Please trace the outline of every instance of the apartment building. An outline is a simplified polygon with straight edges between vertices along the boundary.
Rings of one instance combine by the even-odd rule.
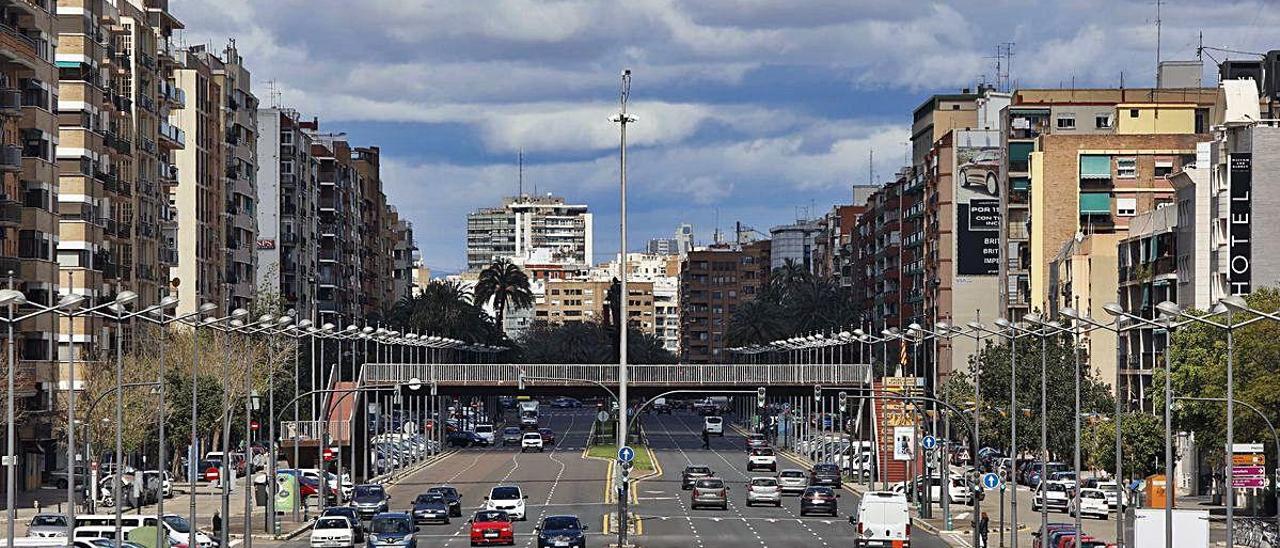
[[[361,317],[379,316],[393,291],[393,245],[391,228],[387,216],[387,204],[380,175],[380,149],[376,147],[356,147],[353,162],[358,193],[358,225],[357,234],[359,293],[358,299]]]
[[[202,302],[212,302],[227,311],[229,300],[224,278],[226,257],[224,253],[226,223],[225,208],[225,140],[222,131],[224,90],[214,78],[209,56],[202,45],[176,51],[173,84],[187,98],[184,107],[172,110],[168,121],[161,121],[158,133],[158,146],[172,152],[178,181],[169,187],[170,217],[165,229],[166,239],[177,253],[177,261],[171,266],[169,277],[178,282],[172,290],[179,301],[177,314],[192,313]]]
[[[1177,302],[1178,280],[1176,240],[1178,215],[1176,205],[1150,211],[1135,217],[1126,236],[1117,245],[1118,298],[1116,302],[1130,312],[1151,319],[1157,318],[1156,305],[1164,301]],[[1153,403],[1149,400],[1154,369],[1164,367],[1163,355],[1166,348],[1163,332],[1143,324],[1122,335],[1116,355],[1122,374],[1118,392],[1130,406],[1154,413]]]
[[[312,140],[296,110],[284,108],[259,109],[257,125],[258,129],[257,155],[260,160],[257,178],[259,197],[257,212],[258,239],[256,243],[256,284],[260,289],[277,293],[285,307],[293,309],[308,318],[315,309],[316,285],[314,281],[318,265],[318,161],[312,154]]]
[[[612,280],[556,280],[545,283],[544,298],[535,305],[533,318],[555,324],[574,322],[603,322],[605,318],[605,307]],[[629,296],[627,314],[629,326],[645,334],[655,335],[655,315],[654,282],[628,282],[627,292]]]
[[[646,247],[646,253],[662,255],[674,255],[682,257],[693,248],[693,228],[691,224],[687,223],[681,223],[674,232],[672,238],[653,238],[648,241]]]
[[[567,204],[562,196],[522,196],[504,198],[501,207],[480,209],[467,215],[467,256],[468,270],[478,272],[498,258],[507,258],[518,264],[528,262],[538,250],[546,250],[554,263],[585,268],[591,264],[593,255],[592,216],[586,205]]]
[[[886,184],[867,198],[863,214],[858,217],[855,228],[853,271],[854,300],[862,311],[861,323],[864,330],[874,333],[886,328],[904,326],[901,265],[902,261],[902,192],[910,177],[911,168],[903,168]]]
[[[652,284],[653,315],[653,334],[661,340],[665,348],[673,353],[679,353],[680,312],[679,303],[679,275],[681,262],[679,255],[671,254],[639,253],[627,253],[628,285],[640,282]],[[611,280],[618,277],[620,270],[620,261],[616,258],[605,265],[591,269],[587,274],[587,279],[599,281]]]
[[[312,154],[318,161],[319,204],[319,246],[317,274],[317,298],[318,318],[341,317],[345,322],[362,317],[363,307],[357,300],[360,287],[360,244],[361,203],[359,175],[354,166],[356,154],[343,133],[320,133],[317,121],[303,125],[313,135]]]
[[[682,261],[679,278],[681,361],[685,363],[713,363],[723,359],[723,351],[726,346],[725,335],[732,317],[740,303],[755,297],[768,282],[771,242],[764,240],[738,247],[724,245],[692,250]]]
[[[1083,311],[1091,311],[1091,317],[1104,322],[1111,317],[1102,310],[1105,304],[1117,301],[1117,293],[1122,290],[1124,271],[1118,264],[1118,254],[1123,235],[1114,233],[1078,234],[1062,245],[1049,266],[1049,283],[1051,299],[1046,310],[1048,318],[1058,318],[1061,310],[1068,307]],[[1083,355],[1088,356],[1088,370],[1096,373],[1101,380],[1112,388],[1125,386],[1127,378],[1117,382],[1117,369],[1122,361],[1118,356],[1118,336],[1109,330],[1095,330],[1081,341],[1084,351]]]
[[[415,267],[419,262],[418,249],[415,241],[412,223],[401,217],[395,206],[387,205],[387,217],[392,237],[392,280],[385,304],[389,308],[400,300],[411,296],[415,287],[420,283],[415,277],[414,273]]]
[[[1009,105],[1002,113],[1000,126],[1004,134],[1001,150],[1003,159],[999,176],[1000,195],[1004,226],[1001,236],[1002,261],[1000,275],[1001,315],[1018,318],[1034,307],[1032,265],[1036,264],[1031,252],[1032,228],[1030,160],[1038,139],[1051,135],[1075,135],[1082,136],[1186,133],[1203,135],[1207,131],[1216,109],[1215,103],[1217,95],[1214,89],[1192,88],[1072,89],[1019,89],[1013,93]],[[1059,238],[1040,248],[1045,252],[1039,259],[1045,261],[1060,249],[1065,240]]]
[[[836,205],[829,212],[819,219],[820,231],[814,242],[814,272],[817,276],[834,278],[843,288],[851,289],[853,281],[852,271],[853,265],[852,245],[855,239],[857,218],[865,211],[865,199],[856,205]]]
[[[229,293],[225,296],[233,308],[248,307],[255,297],[257,226],[257,142],[258,138],[257,119],[258,100],[251,91],[251,74],[246,68],[233,40],[224,50],[220,58],[207,51],[196,52],[211,68],[213,82],[222,90],[222,95],[216,99],[221,103],[218,132],[214,137],[224,140],[222,199],[225,254],[223,262],[223,281]]]
[[[50,2],[9,2],[0,13],[5,22],[0,28],[0,182],[0,274],[33,303],[53,305],[61,288],[57,251],[58,217],[57,190],[59,182],[54,147],[59,131],[57,112],[59,77],[52,44],[56,42],[56,21]],[[17,490],[24,491],[39,488],[40,473],[46,466],[47,454],[55,451],[52,413],[61,377],[54,361],[58,321],[46,315],[24,321],[15,333],[14,399],[21,412],[15,425],[17,437],[15,471]],[[0,478],[0,485],[7,487],[7,481]]]
[[[817,242],[826,229],[825,224],[819,218],[810,220],[798,220],[794,223],[772,227],[769,232],[771,241],[770,264],[771,269],[781,268],[788,262],[794,263],[810,273],[816,273],[819,267],[816,255]]]

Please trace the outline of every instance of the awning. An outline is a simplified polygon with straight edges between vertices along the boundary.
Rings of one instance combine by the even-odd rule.
[[[1030,153],[1033,151],[1034,143],[1028,142],[1011,142],[1008,144],[1009,156],[1010,162],[1024,162],[1028,161]]]
[[[1012,190],[1017,191],[1025,191],[1029,190],[1029,178],[1025,177],[1014,177],[1010,179],[1011,185]]]
[[[1107,193],[1081,193],[1079,203],[1079,211],[1081,215],[1111,215],[1111,196]]]
[[[1080,158],[1080,179],[1111,179],[1111,157],[1106,155],[1082,155]]]

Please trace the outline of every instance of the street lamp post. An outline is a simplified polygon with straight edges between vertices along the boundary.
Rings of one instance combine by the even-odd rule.
[[[628,318],[627,313],[629,296],[627,286],[627,257],[626,130],[629,123],[635,122],[636,118],[627,113],[627,103],[629,98],[631,78],[631,69],[625,69],[621,75],[620,113],[611,118],[614,123],[618,123],[620,128],[619,154],[620,174],[620,259],[619,278],[620,282],[619,307],[619,318],[614,318],[619,330],[619,415],[616,445],[619,450],[626,445],[628,428],[627,383],[627,338]],[[619,487],[622,493],[618,497],[617,523],[618,527],[618,543],[620,547],[626,547],[628,535],[627,504],[628,500],[626,483],[620,482]]]

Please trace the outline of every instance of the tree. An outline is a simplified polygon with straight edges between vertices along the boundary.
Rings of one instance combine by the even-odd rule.
[[[501,345],[505,340],[500,325],[473,302],[471,294],[460,283],[453,281],[431,280],[418,294],[401,299],[390,313],[391,324],[405,326],[403,330],[447,337],[474,343]]]
[[[1011,362],[1012,348],[1007,342],[995,343],[988,340],[969,359],[971,372],[975,366],[980,373],[979,391],[981,396],[980,427],[981,444],[1011,450],[1010,436],[1011,412],[1018,412],[1018,451],[1036,451],[1040,445],[1041,421],[1041,346],[1038,339],[1024,338],[1019,341],[1017,352],[1018,360],[1016,383],[1018,399],[1018,410],[1010,410]],[[1072,340],[1068,334],[1048,338],[1045,345],[1046,383],[1049,388],[1047,403],[1048,446],[1051,455],[1058,457],[1072,453],[1074,446],[1074,401],[1075,365]],[[1111,413],[1114,405],[1107,386],[1098,378],[1097,372],[1081,367],[1081,413]],[[966,371],[955,371],[941,388],[939,394],[954,405],[972,408],[974,389],[971,374]],[[1087,356],[1080,349],[1082,363],[1087,363]]]
[[[561,363],[584,364],[612,363],[617,361],[616,351],[617,331],[596,322],[568,322],[561,324],[550,324],[544,321],[538,321],[531,324],[518,341],[521,350],[520,361],[524,363]],[[660,340],[651,335],[631,328],[628,332],[628,362],[635,364],[660,364],[677,363],[676,356],[665,349]]]
[[[505,313],[508,306],[518,309],[525,309],[533,306],[534,298],[527,275],[522,269],[505,258],[499,258],[482,270],[475,288],[475,298],[478,303],[485,304],[491,301],[496,315],[496,322],[500,329],[503,325]]]
[[[776,303],[771,300],[759,299],[753,299],[740,304],[731,319],[726,335],[731,345],[763,344],[786,336],[788,324],[785,320],[782,308]]]
[[[1123,478],[1141,478],[1163,471],[1164,449],[1164,427],[1162,418],[1148,413],[1128,412],[1121,415],[1122,461]],[[1115,462],[1115,421],[1104,419],[1092,419],[1082,430],[1082,452],[1086,459],[1087,466],[1094,471],[1105,470],[1114,474]]]
[[[857,311],[851,292],[841,287],[834,278],[815,276],[798,263],[789,260],[771,272],[768,285],[753,299],[745,302],[734,313],[727,330],[727,342],[734,346],[763,344],[779,339],[826,330],[838,330],[857,321]]]

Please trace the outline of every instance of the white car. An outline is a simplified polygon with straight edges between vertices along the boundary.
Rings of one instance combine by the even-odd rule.
[[[527,497],[518,486],[509,485],[493,487],[488,496],[484,497],[486,510],[506,512],[513,520],[526,520],[526,501]]]
[[[1118,505],[1122,511],[1128,504],[1128,499],[1127,494],[1121,489],[1119,489],[1117,483],[1112,481],[1097,482],[1096,488],[1103,491],[1109,508],[1115,510]]]
[[[353,546],[356,535],[355,528],[348,517],[331,515],[320,517],[315,523],[310,534],[310,547],[315,548],[349,548]]]
[[[773,449],[768,447],[758,447],[750,450],[747,466],[748,471],[752,471],[758,469],[765,469],[771,471],[776,471],[777,467],[777,460]]]
[[[1061,482],[1052,481],[1042,482],[1040,488],[1035,491],[1032,502],[1032,510],[1038,512],[1042,506],[1046,507],[1051,510],[1056,510],[1064,512],[1068,511],[1070,497],[1067,485]]]
[[[766,503],[781,507],[782,503],[782,493],[777,479],[770,477],[754,477],[748,482],[747,487],[746,505],[751,506],[758,503]]]
[[[483,440],[485,445],[490,446],[494,445],[495,439],[495,430],[493,424],[479,424],[474,427],[474,432],[479,438]]]
[[[1092,515],[1101,519],[1107,519],[1109,512],[1109,506],[1105,492],[1103,490],[1095,488],[1084,488],[1079,491],[1080,498],[1078,508],[1074,499],[1070,503],[1069,510],[1069,514],[1073,516],[1079,515],[1083,517]]]
[[[704,431],[712,435],[717,435],[722,437],[724,434],[722,417],[718,416],[708,416],[704,418]]]
[[[535,450],[542,453],[544,449],[542,435],[537,432],[527,432],[523,434],[521,441],[521,452],[531,451]]]

